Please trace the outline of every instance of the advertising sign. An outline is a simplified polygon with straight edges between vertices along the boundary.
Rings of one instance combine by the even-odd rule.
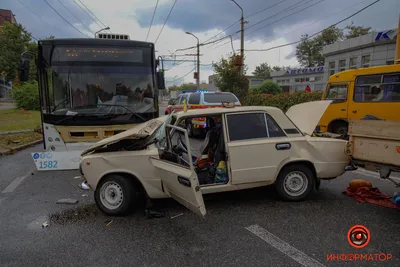
[[[319,66],[315,67],[309,67],[300,69],[300,68],[296,70],[287,70],[287,74],[291,74],[291,75],[295,74],[308,73],[320,72],[324,72],[324,66]]]

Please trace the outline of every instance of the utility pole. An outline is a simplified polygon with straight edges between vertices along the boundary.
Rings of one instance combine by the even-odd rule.
[[[240,69],[240,74],[243,75],[244,69],[244,25],[245,23],[243,14],[243,10],[241,6],[234,0],[230,0],[234,3],[241,9],[241,20],[240,18],[241,26],[241,41],[240,54],[241,58]]]
[[[196,37],[193,33],[187,32],[186,33],[186,34],[191,35],[197,39],[197,78],[196,76],[197,89],[200,89],[200,45],[198,37]]]

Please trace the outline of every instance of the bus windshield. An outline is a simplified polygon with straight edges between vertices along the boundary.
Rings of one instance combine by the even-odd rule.
[[[152,84],[152,68],[143,66],[110,66],[104,65],[90,66],[80,66],[67,65],[63,66],[52,66],[51,70],[52,80],[52,87],[49,92],[53,92],[54,106],[51,113],[60,115],[68,112],[73,115],[74,112],[91,113],[104,113],[123,114],[129,111],[142,113],[154,111],[154,105],[153,100],[154,90]]]
[[[52,46],[44,45],[41,53],[42,67],[38,69],[47,80],[47,86],[42,83],[41,90],[48,93],[41,94],[46,98],[44,102],[44,113],[54,116],[93,117],[114,118],[113,120],[121,121],[137,120],[141,121],[152,119],[156,110],[154,100],[156,96],[154,85],[154,77],[155,67],[152,63],[152,49],[147,47],[128,47],[72,46]],[[136,114],[129,118],[128,114]]]

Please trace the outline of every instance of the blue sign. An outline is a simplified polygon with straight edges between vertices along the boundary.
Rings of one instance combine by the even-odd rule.
[[[33,156],[34,159],[38,159],[39,157],[39,153],[35,153]]]
[[[386,31],[378,32],[378,34],[376,36],[375,41],[383,40],[387,40],[394,39],[397,37],[397,30],[390,30]]]
[[[310,67],[301,69],[293,70],[287,70],[287,74],[297,74],[304,73],[319,72],[323,72],[324,70],[324,66],[319,66],[315,67]]]

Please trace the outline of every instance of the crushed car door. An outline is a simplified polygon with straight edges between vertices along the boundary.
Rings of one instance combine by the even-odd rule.
[[[188,134],[186,130],[176,126],[166,125],[165,128],[167,145],[164,149],[160,149],[160,158],[149,157],[152,164],[157,170],[161,178],[163,188],[168,195],[184,206],[200,216],[204,216],[206,211],[197,175],[193,166],[192,157]],[[187,160],[182,156],[187,153]],[[170,138],[172,137],[181,136],[178,138]],[[186,141],[183,143],[182,137]]]

